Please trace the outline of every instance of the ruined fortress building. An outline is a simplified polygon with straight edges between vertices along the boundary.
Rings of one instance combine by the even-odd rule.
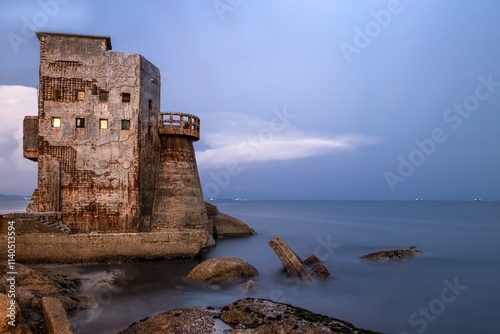
[[[24,120],[24,157],[38,163],[38,184],[28,208],[28,212],[47,213],[58,213],[73,233],[149,232],[176,229],[208,229],[209,224],[200,184],[192,142],[200,138],[200,121],[198,117],[187,114],[160,111],[160,70],[141,55],[111,52],[111,37],[101,36],[37,32],[40,43],[40,81],[38,101],[38,116],[27,116]]]

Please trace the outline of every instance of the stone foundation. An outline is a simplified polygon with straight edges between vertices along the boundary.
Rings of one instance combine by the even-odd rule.
[[[97,234],[41,234],[37,233],[16,235],[16,262],[29,263],[83,263],[129,261],[143,259],[168,259],[191,258],[196,256],[213,240],[206,230],[190,230],[175,229],[175,230],[151,233],[123,233]],[[0,255],[2,260],[6,259],[7,249],[7,236],[3,235],[0,239]]]

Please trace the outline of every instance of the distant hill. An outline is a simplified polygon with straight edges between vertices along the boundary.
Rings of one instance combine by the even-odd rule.
[[[6,195],[0,194],[0,200],[4,201],[15,200],[22,200],[29,199],[30,197],[30,196],[12,195]]]

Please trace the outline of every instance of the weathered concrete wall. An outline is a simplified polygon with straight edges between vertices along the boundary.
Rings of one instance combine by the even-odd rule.
[[[38,125],[39,189],[38,212],[61,210],[64,214],[64,220],[76,232],[130,232],[139,230],[139,214],[151,215],[155,177],[155,169],[159,144],[156,121],[158,117],[160,100],[160,74],[158,69],[141,56],[110,52],[110,39],[105,37],[78,36],[44,33],[39,33],[41,51],[39,109]],[[54,203],[53,197],[56,185],[50,167],[53,161],[60,161],[61,169],[59,203]],[[60,126],[54,126],[54,117],[61,122]],[[107,126],[101,126],[105,119]]]
[[[158,120],[160,112],[160,105],[161,79],[159,69],[141,56],[141,76],[140,80],[141,84],[140,98],[141,112],[139,120],[139,171],[140,213],[139,231],[151,231],[151,215],[152,215],[159,161],[160,141],[158,131]]]
[[[23,123],[23,154],[24,158],[32,160],[37,162],[38,156],[38,116],[25,116]]]
[[[14,221],[14,224],[16,235],[20,235],[28,233],[46,233],[50,234],[57,233],[69,233],[70,231],[68,227],[62,223],[62,213],[51,212],[53,213],[12,213],[0,215],[0,234],[7,235],[9,225],[8,221]]]
[[[157,185],[153,215],[153,231],[162,231],[169,228],[190,228],[208,230],[209,224],[206,208],[201,189],[197,168],[194,150],[192,142],[190,138],[186,136],[172,135],[161,135],[160,169],[157,178]]]
[[[123,233],[97,234],[25,234],[16,236],[16,261],[22,263],[82,263],[128,261],[142,259],[168,259],[191,258],[197,256],[211,238],[207,231],[203,230],[183,229],[166,230],[155,233]],[[6,259],[7,251],[7,238],[4,234],[0,239],[0,259]]]

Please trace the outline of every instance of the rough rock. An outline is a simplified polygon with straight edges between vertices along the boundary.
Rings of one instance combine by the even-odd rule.
[[[226,257],[222,258],[213,258],[204,261],[191,270],[192,271],[188,274],[188,278],[209,283],[235,283],[243,281],[243,280],[252,278],[258,275],[257,269],[240,258],[230,257]]]
[[[234,238],[251,236],[257,233],[245,223],[239,219],[235,218],[223,213],[220,213],[212,217],[212,218],[217,235],[218,238]]]
[[[253,292],[254,291],[258,290],[258,285],[252,280],[248,280],[248,281],[240,285],[244,292],[245,293]]]
[[[416,253],[422,253],[422,251],[415,246],[411,246],[406,249],[389,250],[376,252],[365,255],[359,258],[363,259],[382,262],[395,261],[403,260],[409,258],[413,257]]]
[[[257,233],[245,223],[238,219],[223,213],[219,212],[218,208],[214,205],[205,201],[208,216],[209,220],[213,225],[213,234],[215,238],[234,238],[251,236]]]
[[[16,263],[15,268],[17,273],[16,278],[16,296],[25,321],[33,333],[44,333],[44,321],[42,307],[42,298],[47,296],[59,299],[66,311],[70,311],[83,308],[86,300],[87,299],[68,295],[69,291],[67,285],[61,286],[54,277],[46,273],[29,268],[20,264]],[[0,266],[0,272],[6,272],[5,263]],[[5,284],[8,282],[2,276],[0,284]],[[2,288],[5,290],[5,286]]]
[[[277,235],[274,239],[269,242],[269,246],[271,247],[278,257],[289,274],[293,277],[298,277],[306,281],[313,281],[313,279],[304,265],[302,261],[284,241]]]
[[[132,325],[127,329],[117,334],[152,334],[156,333],[183,334],[220,334],[224,333],[233,334],[310,334],[336,333],[351,334],[357,333],[362,334],[377,334],[375,332],[357,328],[350,323],[326,316],[317,314],[301,308],[264,299],[245,298],[234,302],[220,309],[213,307],[193,307],[181,309],[177,309],[142,320],[138,323]]]
[[[213,204],[208,202],[205,202],[206,210],[207,210],[207,214],[209,218],[218,214],[219,212],[219,211],[216,205]]]
[[[226,306],[221,311],[220,318],[226,323],[234,328],[231,334],[238,333],[266,334],[273,333],[306,333],[310,334],[331,333],[376,333],[354,327],[351,323],[326,316],[317,314],[301,308],[269,300],[261,299],[246,298],[237,301]]]
[[[231,328],[219,319],[220,309],[212,307],[189,307],[191,308],[176,309],[144,319],[117,334],[151,334],[155,333],[184,334],[202,334],[223,333]]]
[[[42,297],[42,306],[45,326],[46,334],[73,334],[72,326],[67,316],[67,314],[60,300],[60,299],[52,297]]]
[[[217,231],[214,224],[213,217],[219,213],[217,206],[214,205],[208,202],[205,202],[206,212],[207,210],[208,222],[209,222],[208,226],[208,230],[211,235],[212,235],[213,239],[217,239]]]
[[[21,311],[18,304],[16,303],[12,312],[15,318],[15,326],[8,325],[10,320],[11,322],[10,313],[11,311],[7,308],[11,307],[10,300],[7,294],[0,293],[0,333],[21,334],[32,334],[27,325],[26,325],[22,316]]]
[[[308,267],[310,271],[314,273],[317,277],[324,279],[330,278],[331,274],[324,264],[316,255],[312,254],[307,258],[305,259],[303,263]]]

